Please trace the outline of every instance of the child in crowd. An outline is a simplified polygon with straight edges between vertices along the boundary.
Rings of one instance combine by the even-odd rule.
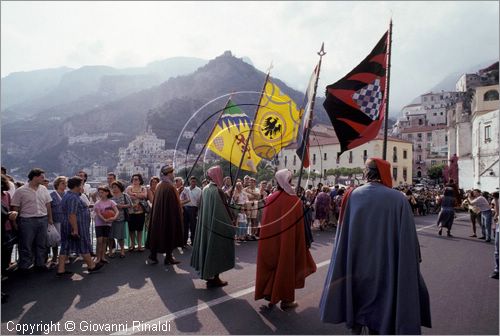
[[[238,215],[238,224],[237,237],[237,241],[245,241],[245,237],[247,233],[247,216],[246,216],[244,207],[241,207],[240,211]]]
[[[100,186],[98,189],[99,200],[95,203],[94,208],[96,216],[95,219],[95,229],[97,241],[96,254],[96,263],[108,263],[109,261],[104,258],[106,247],[111,230],[112,223],[116,220],[119,214],[116,203],[110,199],[112,196],[111,192],[108,186]]]

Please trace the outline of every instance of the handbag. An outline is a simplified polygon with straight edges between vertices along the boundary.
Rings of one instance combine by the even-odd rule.
[[[123,208],[124,221],[129,222],[130,218],[130,216],[128,208]],[[125,194],[122,194],[124,200],[124,204],[128,205],[130,204]]]
[[[2,246],[8,249],[13,248],[14,244],[18,244],[18,235],[16,230],[8,230],[7,232],[6,230],[2,238]]]
[[[145,213],[149,213],[151,210],[151,206],[150,208],[149,204],[147,200],[140,200],[139,204],[140,204],[143,209]]]
[[[47,234],[47,246],[49,247],[56,246],[60,243],[61,239],[61,237],[55,226],[50,224],[48,225]]]

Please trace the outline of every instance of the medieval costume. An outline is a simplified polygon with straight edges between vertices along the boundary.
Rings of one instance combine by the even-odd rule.
[[[355,333],[359,333],[363,327],[367,327],[371,333],[388,334],[421,334],[421,326],[431,327],[429,295],[419,267],[420,257],[420,249],[411,208],[406,199],[399,191],[391,189],[392,181],[389,162],[379,159],[368,159],[365,172],[368,182],[364,185],[348,192],[343,201],[334,249],[320,304],[321,321],[332,323],[344,323]]]
[[[196,231],[191,260],[191,265],[199,274],[201,279],[207,280],[207,287],[221,287],[227,285],[227,282],[220,279],[219,274],[230,269],[234,268],[235,262],[234,237],[235,231],[230,213],[226,203],[226,197],[220,187],[222,184],[222,170],[218,165],[209,169],[207,173],[210,183],[203,190],[199,210]]]
[[[295,307],[295,289],[304,287],[305,278],[316,271],[316,266],[309,251],[306,246],[304,223],[304,214],[301,200],[297,197],[289,181],[292,175],[288,169],[282,169],[275,174],[279,189],[266,199],[261,228],[261,233],[258,245],[255,297],[256,300],[264,298],[270,301],[270,307],[280,301],[283,309]]]
[[[148,235],[146,243],[146,247],[150,249],[151,253],[148,259],[152,265],[158,262],[157,257],[157,253],[166,253],[164,264],[176,264],[180,263],[173,258],[172,252],[175,248],[183,246],[182,213],[178,192],[173,184],[173,168],[170,166],[164,166],[161,170],[161,181],[156,188],[155,195],[150,218],[150,224],[148,230]]]

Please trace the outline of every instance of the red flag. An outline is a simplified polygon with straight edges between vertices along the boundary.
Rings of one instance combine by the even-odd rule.
[[[375,138],[379,131],[385,116],[386,94],[386,81],[388,50],[388,32],[386,32],[369,55],[356,67],[342,79],[335,83],[327,86],[327,92],[325,101],[323,105],[332,123],[341,146],[341,153],[359,146]]]

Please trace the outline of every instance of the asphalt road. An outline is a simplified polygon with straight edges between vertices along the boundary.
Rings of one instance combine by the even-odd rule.
[[[50,334],[111,334],[116,331],[120,334],[252,334],[348,334],[344,325],[323,324],[319,319],[318,305],[332,252],[334,231],[314,231],[315,242],[311,250],[319,270],[306,279],[306,287],[295,292],[299,307],[292,311],[283,311],[276,307],[271,311],[265,308],[265,302],[252,299],[255,274],[256,242],[246,242],[236,247],[236,268],[221,275],[230,284],[223,288],[208,290],[189,265],[190,249],[175,255],[182,263],[176,266],[150,265],[145,264],[147,253],[129,253],[125,259],[115,258],[98,273],[88,275],[79,261],[67,268],[77,272],[71,279],[57,279],[54,272],[12,277],[2,283],[2,289],[10,294],[9,301],[1,307],[1,334],[22,334],[22,327],[41,335],[47,327]],[[438,236],[435,224],[436,216],[415,217],[423,259],[421,269],[430,293],[433,329],[423,328],[423,334],[499,335],[499,281],[489,278],[493,268],[493,244],[474,238],[469,238],[470,230],[467,214],[459,213],[453,228],[454,238]]]

